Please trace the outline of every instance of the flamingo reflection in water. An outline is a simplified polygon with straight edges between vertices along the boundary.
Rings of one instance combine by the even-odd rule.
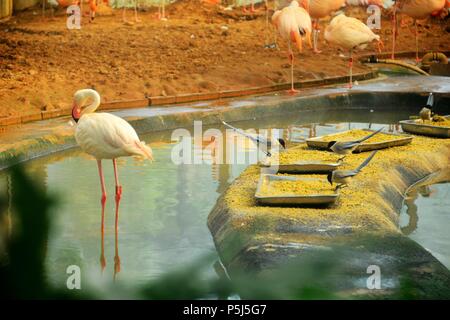
[[[118,237],[118,225],[119,209],[120,201],[117,200],[115,210],[115,247],[114,264],[114,268],[113,279],[115,282],[117,275],[121,269],[121,263],[118,246],[119,242]],[[106,267],[105,248],[105,241],[104,243],[105,231],[104,225],[105,219],[105,203],[102,203],[101,216],[101,246],[100,244],[101,249],[100,260],[101,272],[103,273]]]

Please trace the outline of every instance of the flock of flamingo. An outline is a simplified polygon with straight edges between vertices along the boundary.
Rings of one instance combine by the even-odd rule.
[[[378,48],[380,52],[383,44],[379,35],[375,34],[366,24],[356,18],[348,17],[339,10],[345,5],[346,0],[300,0],[301,4],[294,0],[289,5],[281,10],[277,10],[272,17],[272,21],[282,38],[286,39],[288,43],[289,59],[291,66],[291,93],[295,93],[293,71],[293,65],[294,55],[291,46],[291,42],[295,43],[300,53],[302,52],[302,42],[305,38],[315,53],[320,53],[317,46],[319,29],[319,20],[329,16],[334,16],[325,30],[325,38],[328,42],[350,51],[349,64],[349,88],[352,88],[353,50],[358,49],[363,49],[373,41],[378,41]],[[425,19],[446,9],[450,4],[447,0],[397,0],[393,6],[393,26],[392,59],[395,55],[395,46],[397,35],[397,13],[403,13],[414,19],[416,43],[416,60],[419,61],[417,20]],[[347,3],[359,3],[382,6],[383,0],[347,0]],[[311,45],[311,34],[313,30],[314,46]]]

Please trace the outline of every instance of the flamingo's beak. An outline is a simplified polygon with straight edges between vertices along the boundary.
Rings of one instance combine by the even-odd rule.
[[[80,119],[81,115],[81,109],[74,100],[72,108],[72,117],[76,123]]]

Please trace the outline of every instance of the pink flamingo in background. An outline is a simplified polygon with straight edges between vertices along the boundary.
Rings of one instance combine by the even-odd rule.
[[[135,20],[136,22],[140,22],[142,21],[138,18],[137,3],[138,0],[132,0],[134,4],[134,12]],[[126,7],[125,3],[123,3],[122,20],[125,24],[127,22],[126,13]]]
[[[353,49],[363,49],[370,43],[375,40],[381,45],[380,36],[373,33],[369,27],[358,19],[345,16],[343,13],[339,15],[334,17],[325,31],[325,39],[330,42],[350,51],[349,66],[349,71],[350,77],[349,88],[352,88],[352,78],[353,56]]]
[[[136,132],[130,124],[121,118],[108,113],[94,113],[100,104],[100,96],[95,90],[89,89],[84,89],[76,92],[74,96],[72,112],[72,118],[76,122],[75,135],[75,139],[82,150],[96,158],[97,162],[101,185],[102,196],[101,201],[103,206],[106,201],[106,191],[102,167],[102,159],[112,159],[115,177],[116,203],[120,201],[122,192],[122,188],[119,182],[117,167],[116,158],[120,157],[137,155],[148,159],[153,160],[152,151],[150,147],[140,140]]]
[[[255,13],[256,11],[254,7],[254,0],[250,0],[250,10],[247,10],[246,5],[245,3],[243,6],[243,12],[246,13],[249,11],[252,13]]]
[[[413,18],[415,27],[416,53],[416,61],[419,62],[420,61],[418,51],[418,40],[419,36],[418,31],[417,20],[422,20],[428,18],[430,15],[435,14],[445,8],[447,0],[397,0],[394,5],[394,9],[392,23],[392,30],[393,34],[392,45],[392,59],[396,58],[395,57],[395,50],[397,31],[397,18],[396,20],[397,11],[405,14],[412,18]]]
[[[328,16],[333,12],[338,10],[345,4],[345,0],[309,0],[309,13],[313,22],[313,26],[314,32],[313,36],[314,52],[319,53],[317,42],[318,42],[318,34],[320,31],[319,20]]]
[[[291,46],[291,41],[295,42],[300,53],[303,51],[302,44],[302,37],[306,37],[309,43],[310,47],[312,47],[311,40],[311,36],[312,26],[311,19],[308,13],[304,8],[299,6],[298,2],[294,0],[286,7],[281,10],[277,10],[272,17],[272,21],[280,35],[288,41],[289,59],[291,66],[291,88],[288,92],[292,94],[299,92],[294,89],[294,78],[293,71],[294,55]],[[303,3],[308,3],[304,0]]]

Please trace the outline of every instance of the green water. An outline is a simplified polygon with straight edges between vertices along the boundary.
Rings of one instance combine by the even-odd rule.
[[[106,205],[105,216],[104,255],[106,265],[103,271],[100,263],[101,249],[101,219],[100,188],[95,160],[76,149],[30,161],[26,165],[27,171],[47,192],[58,195],[60,199],[58,206],[52,211],[52,227],[48,239],[46,254],[46,276],[49,283],[56,287],[65,288],[67,279],[66,268],[70,265],[79,265],[83,275],[83,287],[97,292],[104,297],[116,297],[118,293],[110,289],[118,285],[122,288],[135,288],[149,280],[156,279],[169,270],[182,268],[206,254],[215,254],[215,248],[207,224],[207,217],[219,196],[245,168],[246,164],[200,165],[175,165],[171,160],[173,143],[170,139],[171,132],[163,132],[141,137],[153,147],[155,162],[139,161],[133,158],[119,159],[119,171],[123,192],[120,209],[117,249],[120,260],[120,272],[115,272],[115,243],[114,220],[115,213],[114,192],[114,179],[111,161],[104,161],[104,172],[109,197]],[[311,112],[285,115],[278,118],[232,123],[239,128],[278,128],[291,145],[310,137],[357,128],[369,128],[375,129],[383,127],[395,133],[399,126],[389,125],[407,117],[407,114],[384,112],[371,112],[367,110],[340,110],[324,113]],[[423,219],[421,228],[444,228],[448,222]],[[0,172],[0,186],[11,193],[11,181],[6,172]],[[440,202],[448,204],[448,199],[436,199],[435,206],[440,207]],[[442,244],[441,249],[448,255],[450,251],[448,245]],[[212,267],[205,276],[215,276]],[[14,234],[15,224],[13,215],[11,229]],[[243,149],[238,152],[247,153],[249,149]],[[443,235],[444,242],[450,240]]]
[[[400,216],[400,223],[403,233],[421,245],[443,263],[446,267],[450,269],[450,234],[448,231],[448,226],[450,222],[450,168],[447,172],[443,172],[441,181],[430,185],[423,185],[412,189],[406,200]]]

